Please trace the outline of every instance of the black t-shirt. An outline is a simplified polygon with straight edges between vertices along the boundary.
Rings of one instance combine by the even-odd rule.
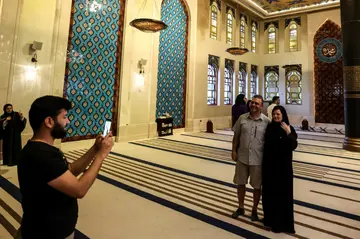
[[[70,197],[48,185],[49,182],[65,173],[68,169],[68,163],[64,157],[63,153],[57,148],[42,142],[29,141],[20,153],[18,168],[18,175],[22,199],[23,217],[21,225],[21,232],[24,239],[32,238],[61,239],[65,238],[74,232],[77,221],[78,213],[78,208],[77,199]]]

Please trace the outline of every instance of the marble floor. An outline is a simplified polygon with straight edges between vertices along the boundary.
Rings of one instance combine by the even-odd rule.
[[[167,137],[142,140],[126,143],[116,143],[112,152],[104,163],[98,178],[84,199],[79,200],[80,213],[75,238],[115,239],[120,238],[162,238],[166,239],[187,238],[305,238],[360,238],[360,160],[360,154],[348,152],[341,149],[342,136],[327,134],[316,135],[299,133],[299,146],[294,155],[294,202],[296,235],[276,234],[266,230],[259,222],[254,223],[249,218],[252,199],[251,186],[247,187],[246,202],[246,216],[233,219],[229,216],[237,207],[236,189],[232,182],[234,171],[234,163],[230,158],[232,132],[227,130],[218,130],[213,134],[201,133],[180,133]],[[22,213],[16,171],[16,167],[9,168],[2,166],[0,180],[0,238],[11,238],[19,226]],[[62,149],[70,161],[75,160],[92,144],[91,140],[82,142],[62,144]],[[259,213],[261,218],[262,212],[260,204]]]

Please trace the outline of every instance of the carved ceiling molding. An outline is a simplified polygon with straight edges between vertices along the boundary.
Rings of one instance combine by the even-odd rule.
[[[266,10],[267,9],[264,5],[265,9],[258,4],[257,2],[256,4],[256,0],[236,0],[241,6],[247,10],[248,10],[254,14],[262,20],[266,20],[276,18],[293,15],[312,12],[338,8],[340,8],[340,0],[331,0],[328,2],[324,4],[320,4],[308,6],[296,7],[290,9],[279,11],[270,12]],[[270,4],[277,4],[277,1],[269,0],[266,1],[268,2],[272,2],[267,4],[267,6]],[[294,0],[287,0],[287,1],[290,5]],[[280,0],[278,1],[282,1],[284,0]],[[295,1],[299,1],[300,0],[296,0]]]

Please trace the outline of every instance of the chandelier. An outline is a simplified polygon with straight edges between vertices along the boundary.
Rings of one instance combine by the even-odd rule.
[[[141,31],[148,33],[154,33],[167,28],[169,26],[163,22],[164,21],[148,18],[136,18],[130,22],[130,26],[131,26]],[[145,8],[147,1],[148,0],[144,0],[144,1],[139,11],[139,13]],[[156,1],[154,0],[156,7],[155,7],[158,11],[158,8],[156,4]]]
[[[229,48],[225,51],[233,55],[242,55],[250,51],[246,48],[234,47],[230,47],[232,48]]]
[[[162,21],[153,19],[145,18],[137,18],[139,19],[134,19],[134,20],[130,22],[130,26],[131,26],[141,31],[149,33],[154,33],[167,28],[168,26]]]

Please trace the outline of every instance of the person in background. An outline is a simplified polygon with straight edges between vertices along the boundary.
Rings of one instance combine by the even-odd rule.
[[[272,118],[272,112],[274,107],[280,104],[280,100],[279,96],[275,96],[272,98],[272,102],[271,105],[268,106],[267,111],[267,116],[270,120],[271,122]]]
[[[250,220],[255,221],[259,220],[257,210],[261,195],[262,175],[261,171],[262,167],[264,136],[269,120],[266,116],[261,113],[263,106],[263,97],[260,95],[255,95],[251,102],[251,112],[241,115],[233,127],[234,134],[232,146],[232,158],[236,163],[234,182],[237,186],[238,199],[239,205],[238,209],[232,214],[233,219],[245,214],[244,206],[245,190],[245,186],[247,183],[250,175],[250,185],[254,188],[253,197],[253,206]]]
[[[264,153],[262,173],[263,184],[262,189],[262,199],[264,215],[263,223],[266,227],[270,227],[272,231],[277,233],[281,232],[290,233],[295,233],[294,224],[293,188],[293,170],[292,166],[293,152],[297,146],[297,135],[293,127],[289,123],[288,117],[285,109],[281,106],[275,106],[272,113],[272,121],[268,126],[265,133]]]
[[[13,166],[17,165],[17,159],[18,155],[21,150],[22,146],[21,134],[24,129],[26,125],[26,120],[22,113],[13,111],[13,106],[10,104],[6,104],[3,108],[4,114],[0,116],[0,134],[2,138],[3,146],[2,144],[3,163],[4,165]]]
[[[28,142],[20,153],[18,169],[18,176],[22,200],[23,216],[19,230],[16,239],[23,239],[33,238],[42,239],[73,239],[78,216],[78,206],[77,199],[85,196],[95,180],[101,167],[103,162],[113,147],[113,141],[111,132],[104,137],[100,136],[97,137],[93,146],[82,156],[70,164],[64,156],[60,149],[54,147],[54,143],[55,139],[60,139],[66,136],[66,132],[65,128],[69,121],[67,117],[67,112],[71,107],[71,103],[67,100],[63,98],[54,96],[44,96],[35,100],[31,106],[29,113],[29,121],[34,133],[33,137]],[[79,178],[76,177],[82,174]]]
[[[244,114],[248,112],[248,108],[246,104],[247,100],[244,94],[239,94],[236,99],[235,102],[235,103],[232,107],[232,127],[234,126],[236,122],[240,115]]]

